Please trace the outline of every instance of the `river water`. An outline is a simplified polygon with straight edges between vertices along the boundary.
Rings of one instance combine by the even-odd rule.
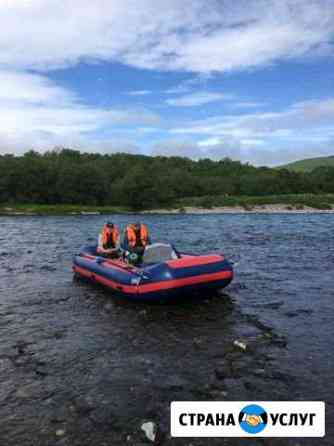
[[[115,300],[108,290],[72,279],[71,260],[82,244],[93,242],[106,217],[100,216],[44,217],[0,217],[0,445],[12,446],[61,445],[96,446],[148,444],[140,426],[145,421],[154,421],[159,428],[157,442],[174,445],[249,444],[249,439],[171,439],[169,435],[169,402],[176,400],[326,400],[326,437],[322,439],[253,439],[252,445],[334,445],[334,238],[333,234],[334,214],[241,215],[156,215],[134,216],[118,215],[107,217],[120,225],[141,219],[149,226],[153,241],[173,241],[180,250],[196,252],[222,252],[237,263],[234,282],[219,296],[204,296],[199,300],[157,305],[125,303]],[[246,353],[233,346],[235,339],[247,343]]]

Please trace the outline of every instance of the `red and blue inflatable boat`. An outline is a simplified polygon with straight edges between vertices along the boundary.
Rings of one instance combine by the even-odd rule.
[[[179,253],[169,245],[156,244],[146,248],[142,263],[139,267],[131,265],[122,259],[110,259],[99,256],[96,250],[96,246],[88,246],[83,248],[79,254],[74,257],[73,266],[73,272],[77,275],[103,285],[113,290],[120,296],[128,299],[143,300],[151,300],[170,299],[194,293],[217,290],[225,287],[233,280],[233,269],[231,263],[226,260],[223,255],[214,254],[206,255],[193,255]],[[166,249],[161,250],[161,246],[169,247],[170,253],[166,254]],[[156,245],[160,245],[159,256],[155,255],[157,251]]]

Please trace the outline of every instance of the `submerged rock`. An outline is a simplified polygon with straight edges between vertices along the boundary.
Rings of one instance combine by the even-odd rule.
[[[104,306],[104,310],[107,312],[111,312],[113,308],[113,304],[112,303],[108,303]]]
[[[74,405],[73,407],[75,411],[79,414],[84,416],[89,414],[96,408],[92,400],[88,397],[84,397],[86,398],[79,397],[74,401]]]
[[[56,436],[59,437],[61,437],[65,435],[65,430],[61,429],[58,429],[56,432]]]
[[[157,428],[156,424],[150,421],[151,422],[145,422],[141,425],[141,429],[145,434],[145,435],[151,442],[155,442],[157,432]]]
[[[218,380],[224,380],[226,378],[226,374],[224,369],[219,369],[217,368],[214,370],[215,376]]]
[[[241,341],[237,340],[236,339],[233,343],[233,345],[239,348],[240,350],[245,351],[247,350],[247,344]]]
[[[298,316],[298,312],[294,311],[289,311],[283,314],[286,314],[284,315],[290,318],[296,317]]]

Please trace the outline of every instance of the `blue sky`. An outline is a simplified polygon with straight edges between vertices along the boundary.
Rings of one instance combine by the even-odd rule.
[[[82,150],[107,153],[120,152],[189,156],[195,159],[206,157],[218,159],[226,156],[259,165],[275,165],[306,157],[334,154],[334,4],[332,0],[143,0],[106,0],[62,2],[58,0],[11,0],[0,3],[0,153],[21,153],[31,148],[42,151],[58,146],[68,146]]]

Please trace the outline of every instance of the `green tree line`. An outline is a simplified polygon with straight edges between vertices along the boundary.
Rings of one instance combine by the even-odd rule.
[[[309,193],[317,194],[334,193],[334,167],[319,167],[307,173],[264,167],[256,167],[226,158],[218,161],[203,159],[196,161],[180,157],[155,157],[118,153],[110,155],[86,153],[68,149],[47,151],[44,155],[30,150],[22,156],[6,155],[0,156],[0,203],[9,203],[105,205],[125,206],[134,209],[151,208],[159,206],[167,206],[177,201],[188,197],[229,196],[241,196],[245,195],[260,196]]]

